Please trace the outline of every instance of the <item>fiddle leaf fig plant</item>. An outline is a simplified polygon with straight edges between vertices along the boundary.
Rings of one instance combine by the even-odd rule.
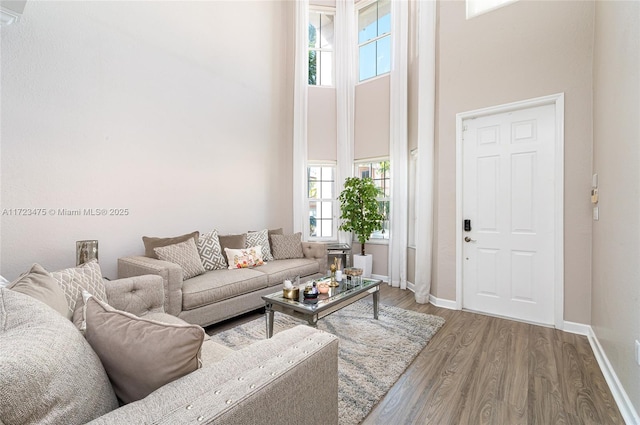
[[[369,240],[372,233],[383,228],[383,215],[380,211],[379,204],[377,197],[380,196],[380,191],[375,185],[374,181],[370,178],[349,177],[345,180],[344,187],[338,198],[340,202],[341,218],[342,222],[338,230],[355,233],[356,236],[361,245],[361,255],[365,255],[365,243]]]

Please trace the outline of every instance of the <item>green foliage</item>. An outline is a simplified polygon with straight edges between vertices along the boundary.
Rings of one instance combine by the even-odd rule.
[[[379,209],[379,203],[376,198],[380,195],[380,190],[375,186],[374,181],[370,178],[363,178],[351,177],[346,179],[343,190],[339,196],[342,223],[339,228],[340,230],[355,233],[357,238],[361,245],[361,254],[365,256],[365,244],[369,239],[372,233],[382,229],[383,221],[384,218]]]
[[[308,85],[317,85],[317,52],[313,50],[309,50],[308,55],[308,71]],[[309,47],[314,47],[316,42],[316,30],[314,26],[309,24]]]

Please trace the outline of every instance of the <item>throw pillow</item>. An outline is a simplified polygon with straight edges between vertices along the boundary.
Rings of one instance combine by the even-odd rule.
[[[71,314],[63,291],[54,278],[39,264],[33,264],[29,271],[23,274],[17,279],[8,285],[8,289],[28,295],[46,304],[68,319],[71,319]]]
[[[195,276],[205,273],[205,270],[200,259],[196,245],[196,244],[192,238],[180,243],[156,248],[154,250],[159,259],[177,264],[183,269],[183,280],[186,280]]]
[[[272,236],[276,234],[280,235],[284,235],[282,227],[277,229],[272,229],[268,230],[268,237],[271,250],[273,256],[273,248]]]
[[[225,248],[225,250],[229,264],[229,269],[246,268],[259,266],[264,264],[262,257],[262,251],[260,245],[243,249],[233,249]]]
[[[246,234],[239,234],[237,235],[219,235],[219,240],[221,247],[222,252],[224,252],[225,248],[236,249],[242,249],[246,247]]]
[[[268,229],[263,230],[254,232],[248,232],[246,238],[246,247],[261,246],[262,250],[262,256],[265,261],[272,261],[273,259],[269,242],[268,233]]]
[[[197,244],[200,232],[196,231],[191,233],[175,237],[160,238],[158,237],[148,237],[144,236],[142,237],[145,248],[145,255],[146,257],[158,259],[158,257],[155,252],[155,248],[162,247],[175,244],[186,241],[192,237]]]
[[[164,323],[139,317],[132,314],[114,309],[85,292],[84,297],[85,301],[83,329],[87,340],[102,362],[116,394],[122,402],[129,403],[141,399],[162,386],[194,371],[200,367],[200,353],[205,334],[204,329],[197,325]]]
[[[199,237],[197,246],[201,261],[206,271],[228,268],[220,243],[217,230],[215,229]]]
[[[0,422],[7,424],[58,424],[87,423],[117,408],[118,403],[107,375],[97,355],[71,322],[44,304],[24,294],[0,287]]]
[[[62,289],[65,295],[68,306],[69,313],[68,317],[73,317],[73,313],[77,306],[78,301],[82,296],[82,291],[85,290],[93,294],[100,300],[106,302],[107,298],[101,271],[99,264],[96,260],[92,260],[77,267],[65,269],[51,273],[51,275]]]
[[[278,235],[276,234],[272,235],[272,241],[273,243],[272,248],[274,259],[281,259],[304,258],[303,254],[301,240],[301,233],[299,232],[292,235]]]

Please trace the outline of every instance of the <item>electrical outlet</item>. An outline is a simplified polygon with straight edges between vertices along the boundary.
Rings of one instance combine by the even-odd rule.
[[[640,341],[636,340],[635,341],[635,359],[637,364],[640,365]]]

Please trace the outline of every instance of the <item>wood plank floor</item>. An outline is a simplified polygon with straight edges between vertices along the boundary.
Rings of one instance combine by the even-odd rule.
[[[381,289],[381,303],[443,317],[447,322],[416,358],[387,394],[364,420],[362,424],[411,424],[464,425],[489,424],[493,425],[530,424],[586,424],[603,425],[624,423],[597,363],[586,337],[538,326],[466,312],[445,309],[416,303],[412,292],[383,285]],[[260,313],[252,313],[207,329],[208,333],[215,333],[259,317]]]

